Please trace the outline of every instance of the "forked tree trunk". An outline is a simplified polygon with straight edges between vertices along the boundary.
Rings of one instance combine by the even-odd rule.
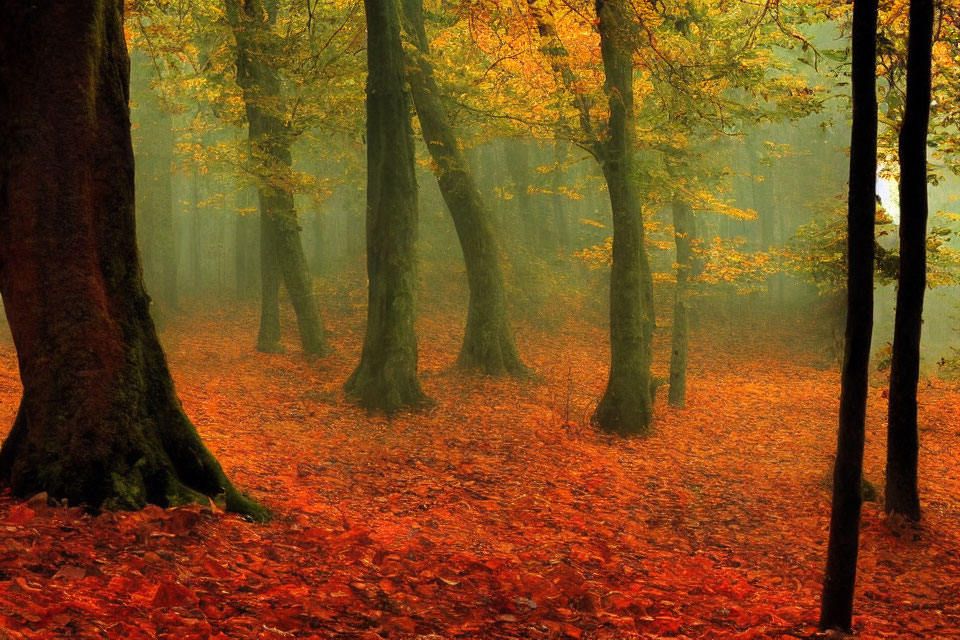
[[[258,187],[261,216],[262,305],[258,349],[267,352],[280,351],[279,302],[279,284],[283,283],[296,313],[302,346],[307,353],[321,355],[330,352],[313,292],[313,283],[305,256],[292,192],[283,183],[292,166],[291,146],[292,138],[277,107],[282,101],[279,75],[271,63],[276,35],[271,33],[271,25],[276,21],[276,3],[259,0],[226,0],[227,15],[235,36],[237,47],[237,83],[243,90],[251,147],[259,165],[260,183]]]
[[[119,0],[66,0],[46,3],[0,3],[0,288],[18,355],[23,394],[16,420],[0,451],[0,478],[20,497],[39,492],[100,508],[139,508],[148,503],[172,505],[223,495],[228,509],[265,519],[268,512],[237,492],[182,411],[148,309],[135,235],[134,168],[129,115],[129,67]]]
[[[593,423],[605,430],[626,435],[647,432],[652,422],[651,366],[654,319],[652,278],[646,252],[642,212],[634,186],[632,173],[634,128],[632,44],[629,38],[629,14],[622,0],[597,0],[596,5],[605,79],[605,90],[608,96],[610,113],[606,138],[597,144],[597,154],[608,186],[613,218],[613,237],[610,300],[611,365],[607,388],[592,418]]]
[[[687,303],[691,270],[693,222],[692,217],[692,209],[689,203],[680,198],[674,198],[672,205],[672,209],[676,255],[676,285],[674,293],[674,314],[673,319],[668,401],[671,406],[684,408],[686,397],[686,383],[689,336],[688,311]]]
[[[919,441],[917,418],[917,392],[919,377],[922,317],[926,284],[926,232],[928,213],[926,151],[931,93],[931,64],[934,11],[932,0],[910,0],[910,10],[906,100],[899,141],[900,181],[900,264],[897,291],[893,348],[890,376],[885,496],[885,511],[898,513],[914,521],[919,521],[921,515],[918,491],[918,463]]]
[[[836,459],[833,474],[833,491],[826,571],[824,579],[819,625],[821,630],[839,629],[848,633],[851,629],[859,540],[862,465],[864,449],[868,372],[873,322],[873,291],[875,204],[877,149],[876,53],[877,0],[855,0],[853,12],[852,105],[853,109],[848,200],[848,267],[845,348],[842,370]]]
[[[405,90],[405,63],[401,45],[398,7],[395,0],[364,0],[368,38],[367,113],[367,199],[366,222],[368,291],[367,326],[359,365],[346,382],[345,390],[366,407],[390,412],[426,401],[417,376],[417,340],[414,327],[416,288],[415,250],[418,214],[418,199],[409,98]]]
[[[470,293],[466,329],[458,361],[459,366],[475,369],[494,375],[510,374],[521,375],[527,372],[518,354],[509,321],[503,275],[500,266],[500,249],[490,218],[472,173],[451,126],[429,60],[429,43],[425,31],[421,0],[402,0],[406,31],[420,52],[406,69],[423,136],[433,161],[433,168],[442,195],[453,220],[465,261]]]

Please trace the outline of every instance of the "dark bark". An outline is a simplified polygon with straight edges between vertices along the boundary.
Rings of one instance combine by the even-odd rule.
[[[652,422],[651,366],[654,319],[652,278],[646,251],[642,212],[632,176],[634,127],[632,50],[630,14],[622,0],[597,0],[596,6],[605,79],[605,91],[608,96],[610,113],[606,133],[595,147],[608,187],[613,217],[613,238],[610,299],[611,366],[607,388],[592,418],[593,423],[605,430],[622,434],[646,433]]]
[[[345,390],[368,408],[392,412],[403,407],[422,403],[426,400],[417,376],[417,340],[415,330],[416,265],[415,257],[418,211],[418,201],[409,95],[405,91],[405,62],[401,44],[397,0],[365,0],[368,72],[366,91],[367,125],[367,200],[366,223],[368,290],[367,324],[360,364],[346,382]]]
[[[837,452],[833,473],[833,491],[826,571],[824,579],[819,625],[822,630],[839,629],[849,633],[851,626],[859,541],[859,528],[862,499],[861,482],[864,447],[868,373],[873,322],[873,295],[874,241],[877,147],[876,55],[877,0],[857,0],[854,4],[853,26],[852,95],[853,118],[851,142],[848,205],[848,272],[844,359],[842,367]]]
[[[279,74],[272,64],[276,37],[270,30],[276,16],[276,5],[260,0],[226,0],[227,15],[237,43],[237,82],[243,91],[252,153],[257,158],[260,183],[258,187],[261,215],[262,312],[258,348],[264,351],[279,351],[278,294],[279,281],[283,283],[296,313],[302,346],[307,353],[321,355],[330,352],[313,292],[313,283],[303,249],[293,194],[284,183],[292,165],[291,146],[294,137],[285,124],[277,106],[282,100]]]
[[[263,519],[268,512],[237,492],[182,411],[148,309],[135,233],[134,163],[129,120],[129,63],[122,25],[122,1],[72,0],[39,4],[0,3],[0,289],[17,352],[23,394],[17,418],[0,451],[0,479],[22,497],[39,491],[97,508],[138,508],[150,503],[167,506],[224,495],[226,508]]]
[[[460,366],[495,375],[509,374],[520,375],[528,372],[518,354],[509,321],[503,274],[500,267],[501,253],[490,217],[451,125],[429,59],[429,43],[425,31],[421,0],[402,0],[405,29],[420,53],[407,67],[407,75],[424,139],[433,161],[433,169],[443,198],[453,220],[465,261],[469,288],[468,314],[465,333],[458,361]]]
[[[934,11],[932,0],[911,0],[905,105],[899,140],[900,182],[900,266],[898,280],[893,347],[890,376],[885,497],[884,511],[899,514],[918,522],[921,516],[917,482],[919,442],[917,418],[917,391],[919,376],[922,317],[926,284],[926,231],[928,214],[926,150],[931,96],[931,64]]]
[[[692,238],[693,230],[692,209],[689,203],[680,198],[674,198],[672,205],[672,211],[676,252],[676,286],[674,292],[674,312],[673,319],[668,401],[671,406],[684,407],[686,398],[686,383],[689,336],[687,300],[689,295],[689,288],[692,254]]]

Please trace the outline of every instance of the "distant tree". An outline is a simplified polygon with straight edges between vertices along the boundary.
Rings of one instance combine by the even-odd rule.
[[[402,0],[404,27],[416,49],[410,53],[411,63],[407,65],[407,74],[423,137],[433,161],[433,169],[442,195],[453,220],[465,261],[470,294],[466,329],[458,361],[459,366],[478,369],[489,374],[524,374],[526,369],[518,354],[509,320],[499,243],[487,209],[449,119],[429,58],[430,49],[424,23],[422,0]]]
[[[674,198],[671,206],[676,250],[676,284],[674,292],[674,306],[670,361],[668,402],[671,406],[684,407],[686,403],[686,380],[689,334],[688,311],[688,300],[693,256],[692,243],[694,231],[694,224],[692,208],[688,201],[678,194]]]
[[[166,506],[224,496],[227,509],[263,519],[268,512],[235,489],[180,407],[148,307],[135,235],[134,163],[129,116],[129,65],[122,21],[122,2],[95,0],[63,0],[55,3],[0,3],[0,199],[0,288],[18,357],[23,394],[17,417],[0,451],[0,479],[21,497],[39,492],[102,508],[141,508],[148,502]]]
[[[931,97],[932,44],[934,19],[933,0],[910,0],[905,104],[899,136],[900,188],[900,264],[897,288],[894,335],[890,375],[885,500],[884,508],[887,513],[895,512],[915,521],[921,517],[917,483],[919,440],[917,418],[917,394],[924,295],[927,284],[927,142]]]
[[[144,268],[144,276],[152,298],[162,314],[174,311],[179,307],[178,284],[178,260],[171,180],[174,147],[173,116],[169,106],[164,104],[160,96],[150,89],[151,82],[156,76],[154,62],[144,55],[134,52],[132,56],[131,77],[131,90],[142,97],[135,101],[134,118],[138,126],[135,130],[137,155],[137,211],[138,235]]]
[[[226,12],[236,40],[236,79],[243,92],[253,163],[260,176],[258,187],[261,214],[260,247],[262,296],[258,349],[267,352],[280,350],[279,289],[282,280],[296,313],[303,348],[308,354],[324,355],[329,349],[313,292],[313,285],[301,240],[300,229],[292,191],[283,181],[292,164],[291,146],[294,136],[282,118],[283,104],[279,75],[271,57],[277,54],[276,35],[271,32],[277,13],[276,1],[266,0],[226,0]]]
[[[415,172],[413,139],[409,97],[405,87],[405,61],[400,38],[399,9],[396,0],[364,0],[368,36],[367,57],[367,197],[366,226],[368,293],[367,324],[360,364],[346,382],[345,389],[366,407],[390,412],[406,406],[422,403],[426,399],[417,376],[417,340],[414,326],[416,289],[415,251],[418,214],[418,191]]]
[[[856,0],[854,4],[851,83],[853,117],[851,141],[848,206],[848,249],[847,306],[836,456],[833,474],[833,491],[829,539],[819,624],[822,630],[838,629],[848,633],[851,629],[859,540],[859,529],[862,500],[861,489],[869,363],[873,323],[874,231],[876,208],[877,131],[876,66],[877,0]]]

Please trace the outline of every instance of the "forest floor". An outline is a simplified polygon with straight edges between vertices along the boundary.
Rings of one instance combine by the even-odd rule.
[[[364,328],[361,314],[326,318],[337,353],[319,361],[302,356],[288,317],[286,355],[254,353],[255,310],[225,312],[210,310],[179,317],[162,333],[184,408],[236,484],[274,510],[276,519],[265,526],[198,507],[89,516],[76,509],[0,499],[0,638],[424,638],[797,638],[814,636],[829,514],[829,471],[834,447],[839,374],[836,367],[822,369],[782,327],[773,335],[746,322],[708,343],[704,332],[694,332],[687,410],[668,408],[661,388],[654,434],[627,440],[605,436],[583,424],[604,386],[607,360],[605,332],[573,320],[551,329],[518,328],[521,350],[540,378],[521,382],[467,374],[452,368],[463,323],[454,313],[425,314],[419,324],[422,383],[437,405],[390,419],[368,415],[345,400],[340,387],[356,362]],[[960,638],[960,384],[933,379],[921,381],[921,487],[925,522],[917,531],[886,520],[878,503],[865,504],[855,626],[863,638]],[[882,488],[885,402],[880,384],[870,389],[866,476]],[[13,349],[0,334],[0,426],[12,423],[20,391]]]

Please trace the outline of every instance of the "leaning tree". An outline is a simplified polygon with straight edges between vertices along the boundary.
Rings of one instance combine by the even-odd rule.
[[[836,457],[833,475],[833,492],[826,572],[824,579],[820,619],[820,630],[840,629],[847,632],[851,631],[853,602],[859,543],[859,530],[862,500],[861,483],[864,450],[868,372],[873,324],[877,146],[876,51],[877,0],[856,0],[854,4],[851,77],[853,117],[851,135],[848,206],[848,251],[847,304]]]
[[[407,68],[409,84],[425,143],[433,161],[433,168],[440,191],[453,220],[465,261],[469,290],[469,302],[465,334],[458,360],[460,366],[477,369],[490,374],[525,374],[527,370],[519,356],[509,321],[505,285],[501,265],[499,242],[487,209],[465,156],[460,147],[430,61],[430,48],[424,22],[422,0],[402,0],[405,30],[414,45]]]
[[[269,512],[235,489],[182,410],[150,314],[135,237],[134,170],[129,108],[129,63],[123,28],[123,3],[119,0],[63,0],[40,3],[0,3],[0,289],[17,352],[23,393],[16,420],[0,451],[0,480],[21,497],[38,492],[99,508],[138,508],[150,503],[167,506],[222,496],[227,509],[263,519]]]

